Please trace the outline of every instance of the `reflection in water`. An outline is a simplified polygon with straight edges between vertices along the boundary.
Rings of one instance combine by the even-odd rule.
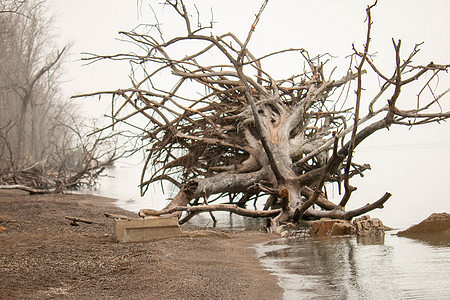
[[[265,218],[254,218],[246,217],[230,213],[231,212],[224,212],[216,211],[218,212],[213,212],[214,216],[218,223],[214,224],[212,218],[207,214],[200,214],[196,216],[187,222],[188,225],[204,227],[214,227],[234,229],[241,230],[258,230],[262,228],[265,224]]]
[[[383,232],[379,234],[361,235],[357,235],[356,238],[357,243],[365,245],[383,245],[385,241],[385,233]]]
[[[413,234],[407,237],[423,242],[431,246],[443,246],[450,247],[450,229],[447,229],[447,230],[440,232],[430,234],[425,233],[421,234]]]
[[[420,299],[446,299],[450,293],[450,274],[450,249],[446,247],[431,247],[425,244],[412,240],[395,236],[388,233],[385,238],[385,244],[374,244],[358,243],[354,237],[324,238],[300,238],[280,239],[258,246],[257,250],[265,267],[275,273],[279,278],[280,285],[285,289],[284,299]]]

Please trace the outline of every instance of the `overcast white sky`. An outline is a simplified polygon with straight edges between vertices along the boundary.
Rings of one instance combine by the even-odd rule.
[[[359,185],[352,204],[356,206],[376,200],[387,191],[394,193],[383,212],[372,214],[387,218],[392,226],[410,224],[426,217],[433,211],[448,211],[450,207],[448,188],[450,181],[448,176],[450,147],[450,126],[446,124],[440,126],[434,125],[410,130],[404,129],[379,133],[361,147],[356,156],[361,163],[368,162],[373,168]],[[119,31],[128,31],[142,23],[154,23],[153,13],[148,6],[150,2],[159,16],[159,20],[170,32],[178,29],[168,13],[169,9],[164,9],[158,4],[162,1],[98,0],[66,0],[53,2],[52,8],[56,16],[56,27],[59,45],[73,44],[66,66],[67,74],[64,90],[67,95],[128,87],[128,67],[103,62],[83,67],[79,60],[82,52],[93,52],[99,54],[111,54],[125,51],[129,45],[117,41]],[[334,63],[341,67],[341,72],[346,72],[345,56],[351,53],[352,42],[361,47],[366,32],[365,7],[373,1],[349,0],[287,0],[279,1],[271,0],[268,5],[248,48],[257,56],[285,48],[305,48],[313,55],[327,52],[338,57]],[[450,0],[380,0],[378,5],[373,11],[373,35],[372,52],[378,52],[378,63],[387,74],[392,74],[393,51],[391,38],[401,38],[405,53],[413,47],[415,43],[425,42],[416,60],[416,64],[427,64],[432,59],[435,63],[450,64],[450,20],[448,16]],[[195,1],[205,20],[209,20],[212,8],[215,22],[215,33],[235,32],[241,39],[245,38],[262,1],[229,0],[225,1],[204,0]],[[296,65],[288,61],[273,68],[274,76],[290,77],[289,69]],[[102,113],[107,105],[93,99],[81,100],[91,111]],[[392,215],[403,205],[408,211],[397,224]],[[375,82],[367,86],[368,92],[379,85]],[[440,83],[450,87],[448,80]],[[422,209],[417,209],[425,203],[430,203]],[[450,103],[450,94],[445,100]],[[415,100],[411,93],[411,101]]]

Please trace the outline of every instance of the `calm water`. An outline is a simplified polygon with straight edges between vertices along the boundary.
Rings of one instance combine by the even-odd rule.
[[[425,242],[399,237],[387,232],[383,244],[358,243],[355,237],[327,238],[323,239],[305,238],[293,238],[276,240],[256,247],[263,265],[277,275],[280,286],[285,289],[284,299],[449,299],[450,291],[450,248],[445,246],[433,246]]]
[[[450,299],[450,247],[433,243],[398,237],[387,232],[383,240],[373,241],[357,241],[355,237],[349,237],[318,239],[306,237],[285,238],[258,245],[256,249],[265,268],[270,270],[279,278],[279,285],[285,290],[284,299]],[[110,177],[103,178],[99,189],[90,193],[117,198],[116,204],[125,209],[136,212],[141,208],[161,209],[168,203],[167,199],[175,195],[167,186],[164,194],[160,192],[160,187],[156,186],[144,197],[140,197],[137,186],[140,174],[138,167],[124,165],[109,170]],[[392,199],[392,206],[398,210],[382,209],[370,215],[381,218],[386,225],[399,228],[405,228],[424,219],[432,212],[448,211],[448,200],[441,195],[433,204],[425,208],[421,205],[412,205],[414,199],[408,198],[407,214],[399,217],[397,211],[405,205],[397,198]],[[217,226],[238,229],[257,229],[262,227],[264,220],[253,219],[216,211]],[[190,224],[206,227],[214,226],[208,213],[192,218]],[[422,202],[423,197],[416,201]],[[389,200],[386,205],[390,205]]]

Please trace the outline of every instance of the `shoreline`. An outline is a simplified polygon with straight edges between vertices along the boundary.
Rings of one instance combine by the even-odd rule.
[[[96,299],[145,299],[166,298],[175,299],[198,298],[223,299],[282,299],[283,289],[279,287],[277,277],[262,266],[254,246],[279,237],[261,232],[213,229],[225,233],[222,237],[217,235],[198,238],[174,238],[149,242],[121,244],[115,241],[114,220],[104,217],[104,212],[133,216],[137,214],[118,207],[114,198],[81,194],[71,194],[29,195],[25,192],[15,191],[0,191],[0,226],[6,229],[0,232],[0,242],[2,249],[0,256],[0,294],[7,299],[25,298],[30,299],[48,298],[69,299],[87,298]],[[94,221],[95,225],[79,223],[79,226],[72,226],[65,216],[79,217]],[[195,230],[191,227],[182,226],[182,230]]]

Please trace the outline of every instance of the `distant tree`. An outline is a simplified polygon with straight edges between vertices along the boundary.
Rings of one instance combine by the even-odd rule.
[[[52,188],[78,184],[82,182],[92,183],[101,168],[111,163],[125,153],[119,149],[117,133],[106,134],[102,133],[86,136],[89,132],[96,129],[85,121],[76,116],[76,107],[62,98],[60,91],[60,77],[62,70],[63,57],[67,49],[58,50],[51,34],[51,20],[44,14],[48,8],[46,1],[12,1],[0,0],[0,150],[0,184],[22,183],[32,188]]]
[[[256,58],[247,47],[268,0],[264,2],[245,40],[241,41],[232,33],[218,35],[208,32],[211,26],[204,27],[190,16],[184,1],[164,1],[165,6],[171,7],[185,23],[185,34],[166,39],[157,23],[149,32],[120,32],[124,37],[138,46],[138,51],[113,55],[92,55],[85,60],[96,61],[101,59],[126,60],[136,67],[132,75],[133,87],[78,96],[113,95],[112,125],[123,122],[139,125],[132,119],[138,114],[149,122],[138,135],[147,143],[148,151],[141,179],[142,194],[152,182],[169,181],[180,189],[178,193],[163,211],[141,210],[141,215],[161,216],[171,214],[181,217],[184,210],[188,213],[179,221],[184,222],[200,212],[222,210],[255,217],[269,217],[268,230],[275,230],[282,223],[323,217],[349,219],[380,207],[391,197],[388,192],[378,200],[356,210],[346,211],[345,208],[355,188],[350,184],[350,179],[370,168],[367,164],[356,163],[353,159],[354,150],[364,140],[376,132],[394,125],[412,126],[437,122],[450,118],[450,112],[442,111],[439,104],[448,90],[438,94],[430,82],[438,83],[438,76],[447,72],[450,65],[440,65],[432,62],[427,65],[415,65],[412,60],[419,50],[419,44],[405,58],[400,54],[401,42],[393,40],[395,62],[392,67],[392,75],[382,74],[370,52],[372,21],[371,11],[375,4],[367,8],[367,32],[365,43],[361,49],[355,46],[351,55],[352,65],[344,77],[333,79],[326,72],[322,56],[311,57],[305,49],[285,49]],[[263,60],[289,53],[296,53],[305,63],[305,70],[282,79],[272,77],[262,66]],[[361,105],[363,83],[366,73],[373,73],[381,83],[378,93],[370,100],[366,114],[362,114]],[[343,197],[338,204],[328,201],[325,183],[337,183]],[[401,91],[415,84],[420,94],[414,102],[401,98]],[[245,203],[260,200],[265,201],[264,211],[245,209]],[[349,93],[351,82],[356,82],[354,97]],[[424,90],[429,87],[432,91],[427,99]],[[175,56],[178,49],[183,49],[181,55]],[[220,200],[223,204],[210,204]]]
[[[20,10],[23,5],[28,1],[26,0],[4,0],[0,1],[0,14],[5,14],[16,13],[21,14]]]
[[[19,162],[30,156],[37,160],[41,159],[40,155],[42,150],[38,142],[47,135],[43,132],[39,132],[47,121],[55,116],[50,114],[58,110],[57,105],[59,94],[57,88],[60,65],[65,48],[60,51],[55,51],[51,41],[51,37],[48,31],[49,25],[43,16],[45,7],[43,2],[29,2],[21,2],[17,9],[17,13],[0,15],[2,22],[1,43],[0,47],[2,62],[0,74],[2,80],[0,88],[1,94],[2,115],[0,126],[14,123],[15,134],[16,138],[14,148],[15,160]]]

